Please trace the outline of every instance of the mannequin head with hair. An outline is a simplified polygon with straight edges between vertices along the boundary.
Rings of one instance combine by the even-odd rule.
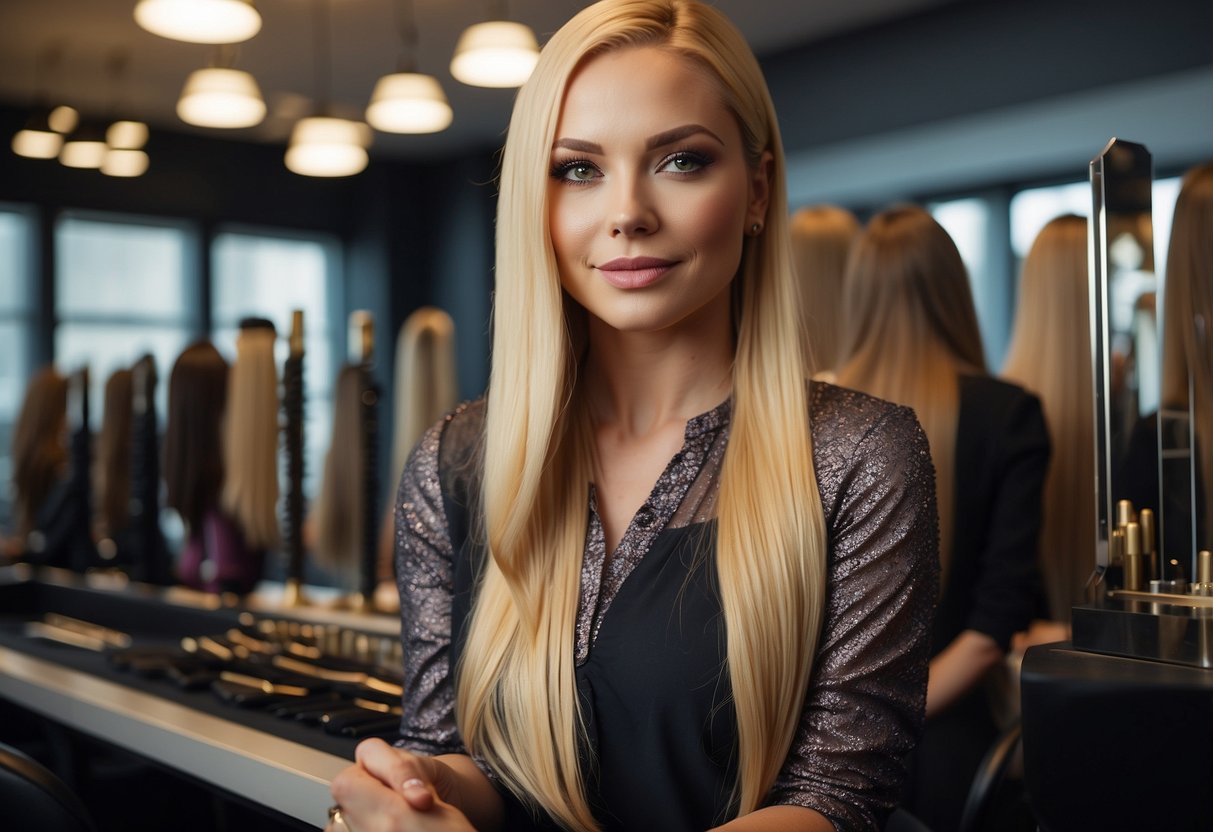
[[[932,216],[920,207],[907,205],[890,208],[873,217],[855,243],[848,262],[844,288],[843,349],[837,383],[914,408],[928,438],[935,467],[941,540],[940,555],[945,571],[950,554],[955,439],[959,402],[959,375],[985,373],[984,353],[966,269],[953,240]]]
[[[483,756],[506,787],[574,831],[598,828],[585,796],[578,751],[583,722],[573,681],[573,638],[587,525],[585,487],[594,480],[594,435],[584,378],[594,358],[594,331],[651,332],[711,313],[718,343],[731,344],[732,420],[716,504],[716,560],[727,632],[728,672],[737,713],[738,761],[735,791],[739,813],[753,812],[768,792],[791,744],[815,654],[825,592],[825,532],[811,451],[797,290],[788,242],[784,160],[774,109],[757,61],[739,32],[714,7],[689,0],[606,0],[582,10],[550,39],[516,102],[503,157],[498,206],[492,365],[483,447],[482,536],[490,556],[479,585],[456,683],[456,710],[461,734],[471,753]],[[593,162],[578,162],[578,152],[594,157],[598,128],[566,131],[565,120],[609,109],[599,94],[623,102],[633,93],[633,78],[658,76],[699,108],[729,150],[711,162],[681,147],[697,144],[696,138],[665,139],[656,178],[689,176],[711,163],[729,171],[730,197],[717,189],[710,213],[695,189],[664,220],[711,255],[676,273],[650,303],[624,302],[590,277],[578,252],[582,185],[597,176]],[[632,143],[636,114],[625,106],[613,117]],[[667,116],[657,133],[686,127]],[[689,273],[711,282],[680,283]],[[655,73],[635,76],[636,67],[653,68]]]
[[[1206,503],[1197,510],[1203,514],[1195,526],[1205,535],[1196,541],[1198,550],[1213,548],[1213,162],[1207,162],[1190,169],[1183,178],[1174,213],[1165,278],[1162,401],[1168,407],[1190,406],[1194,409],[1198,473],[1197,480],[1202,483]]]
[[[128,525],[131,491],[133,394],[132,373],[129,369],[120,369],[111,374],[105,385],[102,422],[94,462],[94,487],[97,498],[95,525],[99,539],[112,539]]]
[[[320,493],[312,510],[315,526],[315,554],[317,563],[331,572],[338,585],[348,589],[356,588],[361,553],[364,542],[363,534],[365,494],[362,408],[363,372],[360,366],[346,364],[339,371],[334,393],[332,438],[325,461]]]
[[[224,422],[223,445],[225,474],[221,498],[224,511],[237,522],[250,549],[274,549],[279,539],[277,504],[279,492],[278,473],[278,438],[279,416],[278,379],[274,356],[276,333],[272,323],[265,319],[251,318],[242,321],[236,344],[236,357],[229,375],[227,412]]]
[[[23,539],[35,528],[38,511],[56,484],[67,474],[68,458],[67,438],[67,380],[51,366],[35,374],[28,384],[20,413],[14,429],[11,445],[17,534]]]
[[[1036,237],[1022,265],[1015,321],[1003,375],[1039,396],[1052,441],[1052,454],[1045,486],[1045,511],[1041,535],[1041,568],[1051,619],[1069,623],[1071,606],[1080,602],[1095,558],[1092,531],[1095,527],[1093,395],[1092,364],[1090,345],[1087,228],[1086,218],[1068,214],[1049,221]]]
[[[794,259],[800,286],[804,329],[811,368],[815,374],[833,374],[837,368],[839,350],[839,327],[841,318],[843,278],[850,249],[859,232],[859,225],[854,215],[845,209],[830,205],[819,205],[801,208],[792,215],[790,226]]]
[[[209,341],[199,341],[188,346],[177,359],[170,373],[163,463],[167,505],[177,511],[190,533],[197,533],[207,512],[217,508],[224,479],[222,427],[228,396],[228,364]]]
[[[395,370],[395,416],[392,443],[392,467],[388,481],[395,482],[404,466],[409,452],[425,431],[457,403],[457,386],[454,341],[454,324],[449,314],[437,307],[427,306],[413,311],[401,326],[396,343]]]

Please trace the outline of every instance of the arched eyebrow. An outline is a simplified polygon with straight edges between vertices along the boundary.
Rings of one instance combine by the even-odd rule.
[[[646,149],[651,150],[675,143],[694,135],[703,134],[708,136],[723,147],[725,143],[717,134],[702,125],[693,123],[675,127],[649,137],[646,141]],[[603,151],[602,146],[596,143],[574,138],[561,138],[554,141],[553,148],[562,148],[578,152],[602,155]]]
[[[723,147],[725,143],[718,135],[704,126],[699,124],[692,123],[673,128],[650,137],[646,142],[646,148],[650,150],[662,147],[682,140],[697,134],[705,134],[714,140]]]

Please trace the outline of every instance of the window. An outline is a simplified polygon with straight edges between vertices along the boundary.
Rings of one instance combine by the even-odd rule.
[[[934,217],[953,239],[967,269],[988,368],[996,370],[1001,364],[1009,336],[1010,324],[1010,311],[1006,300],[1008,293],[1005,275],[999,265],[999,252],[991,252],[992,218],[990,200],[974,197],[932,204],[927,207]]]
[[[90,370],[90,421],[95,429],[99,427],[105,380],[115,370],[132,366],[143,354],[153,354],[158,373],[157,404],[159,417],[164,418],[168,377],[173,363],[197,329],[197,311],[190,302],[197,281],[189,265],[193,261],[191,236],[183,227],[151,221],[119,220],[68,215],[58,222],[55,231],[56,274],[55,279],[55,364],[65,374],[87,365]]]
[[[305,339],[305,495],[317,494],[332,425],[332,394],[339,358],[339,334],[332,331],[332,321],[340,319],[339,273],[336,241],[328,238],[262,234],[243,231],[225,231],[216,235],[212,247],[213,279],[212,289],[213,341],[230,362],[235,357],[235,342],[241,318],[258,316],[273,321],[278,334],[276,356],[280,375],[288,352],[293,310],[303,310]]]
[[[32,370],[31,361],[35,306],[34,300],[31,255],[34,224],[31,216],[19,210],[0,206],[0,358],[0,432],[0,522],[10,517],[12,462],[10,452],[12,432],[19,414],[27,382]]]

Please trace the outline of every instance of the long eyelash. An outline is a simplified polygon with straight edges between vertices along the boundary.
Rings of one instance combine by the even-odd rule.
[[[593,163],[584,159],[572,159],[554,162],[550,170],[550,176],[555,179],[570,181],[565,179],[565,175],[570,170],[574,168],[583,166],[588,167],[594,167]]]
[[[671,153],[665,157],[662,163],[663,167],[667,164],[678,158],[683,157],[689,158],[698,163],[702,168],[706,168],[715,162],[714,158],[698,150],[686,148]]]

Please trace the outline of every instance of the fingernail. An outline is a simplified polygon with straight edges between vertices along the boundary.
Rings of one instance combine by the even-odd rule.
[[[411,778],[405,781],[404,781],[401,787],[403,791],[406,791],[418,789],[424,789],[425,785],[424,781],[418,778]]]

